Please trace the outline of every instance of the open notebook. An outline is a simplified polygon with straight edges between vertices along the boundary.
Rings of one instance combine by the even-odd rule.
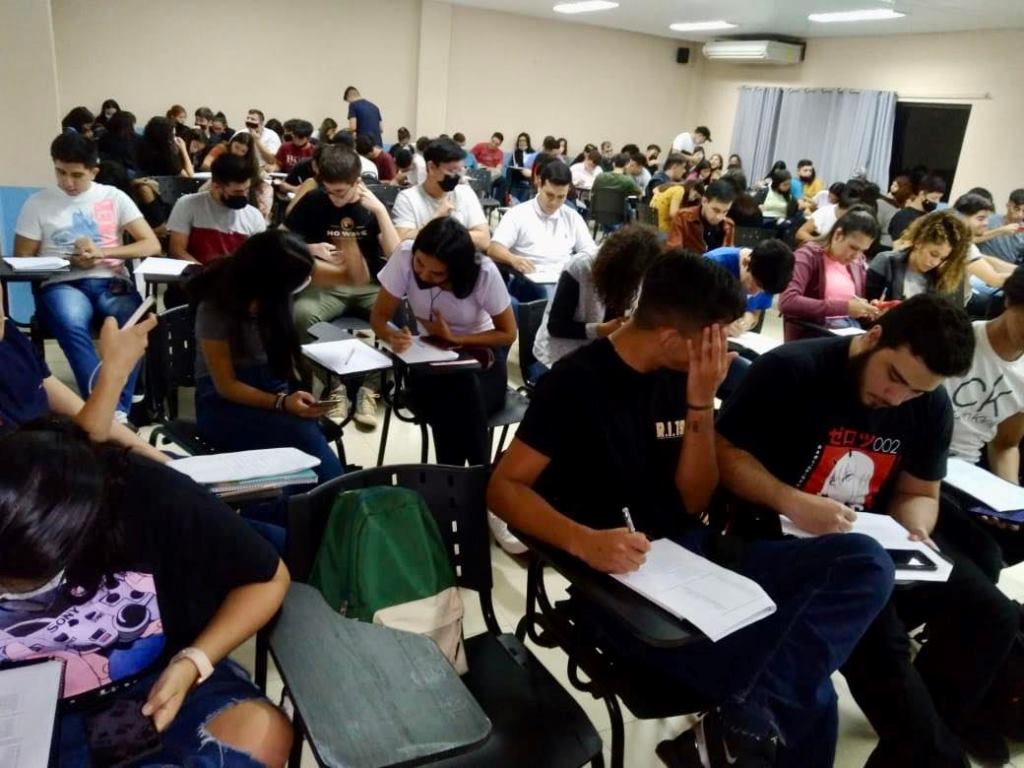
[[[50,763],[56,726],[56,720],[64,673],[64,662],[58,659],[0,670],[0,766],[7,768],[46,768]]]
[[[346,339],[336,341],[312,343],[301,346],[303,354],[338,375],[346,375],[386,369],[393,367],[392,361],[385,355],[358,339]]]
[[[645,562],[637,571],[613,577],[676,617],[689,621],[713,641],[717,641],[775,612],[776,606],[766,592],[754,581],[718,565],[668,539],[653,540]]]
[[[1006,481],[990,472],[961,459],[950,458],[947,463],[947,473],[945,482],[978,501],[983,506],[972,510],[984,514],[988,514],[1020,523],[1024,521],[1024,488]]]

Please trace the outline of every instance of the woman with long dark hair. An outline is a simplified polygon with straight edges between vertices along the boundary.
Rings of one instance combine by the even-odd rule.
[[[0,658],[6,661],[56,658],[65,662],[60,720],[57,765],[90,766],[89,719],[109,707],[126,710],[151,722],[160,735],[159,749],[145,764],[204,765],[245,768],[255,765],[283,766],[293,737],[287,720],[227,656],[273,617],[283,601],[290,578],[275,552],[228,506],[183,474],[114,446],[90,443],[84,433],[66,421],[33,422],[0,441]]]
[[[420,334],[434,337],[447,344],[492,350],[494,359],[477,371],[421,375],[414,369],[410,375],[410,389],[417,409],[432,427],[437,463],[461,466],[487,464],[491,458],[487,438],[487,417],[503,407],[507,383],[506,352],[518,334],[506,285],[493,261],[477,254],[468,230],[452,217],[435,218],[419,231],[415,240],[402,243],[377,276],[381,287],[371,314],[371,323],[378,338],[390,345],[397,353],[405,350],[413,342],[409,329],[397,330],[389,323],[403,298],[408,298]]]
[[[273,190],[262,171],[257,150],[252,135],[247,132],[240,132],[210,149],[205,156],[202,165],[204,171],[211,169],[214,160],[227,152],[243,158],[250,171],[251,184],[249,194],[249,202],[259,210],[265,219],[269,220],[273,204]],[[209,184],[204,184],[203,191]]]
[[[150,119],[145,128],[137,150],[139,174],[147,176],[181,176],[192,177],[194,172],[188,150],[183,140],[175,135],[175,124],[167,118],[155,117]]]
[[[121,109],[117,101],[113,99],[106,99],[102,104],[99,112],[96,117],[95,124],[104,130],[108,130],[110,121]]]
[[[532,189],[530,178],[532,174],[527,165],[528,159],[537,153],[532,146],[532,140],[528,133],[522,132],[517,137],[516,142],[508,168],[509,194],[517,200],[521,201],[530,197]]]
[[[340,475],[343,469],[316,422],[330,411],[331,405],[318,405],[317,398],[299,386],[304,365],[292,317],[293,296],[311,283],[314,263],[306,245],[295,236],[277,229],[252,236],[231,257],[216,261],[189,283],[186,289],[196,306],[196,414],[200,437],[220,452],[279,447],[295,447],[322,460],[316,471],[321,482]]]
[[[546,308],[544,318],[535,338],[533,350],[538,362],[532,370],[525,373],[528,381],[535,381],[559,360],[594,339],[606,337],[622,326],[633,308],[644,273],[649,265],[663,250],[663,245],[654,228],[641,225],[630,225],[619,230],[605,239],[596,255],[584,254],[573,257],[560,275],[553,299]]]
[[[137,173],[138,163],[137,157],[139,144],[139,138],[135,131],[136,119],[133,113],[126,111],[118,111],[106,122],[106,130],[98,140],[98,144],[101,160],[115,162],[121,164],[131,179]]]

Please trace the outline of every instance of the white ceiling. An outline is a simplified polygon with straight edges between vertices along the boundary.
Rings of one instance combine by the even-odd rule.
[[[891,4],[883,0],[618,0],[619,7],[611,10],[571,15],[552,12],[552,6],[565,0],[450,0],[453,4],[495,10],[515,14],[609,27],[686,40],[704,40],[735,35],[766,34],[788,35],[804,38],[926,33],[931,32],[1024,28],[1024,0],[896,0]],[[899,19],[888,21],[823,24],[808,22],[808,13],[890,7],[907,15]],[[675,32],[669,29],[671,23],[722,19],[737,24],[738,28],[712,33]],[[507,41],[510,53],[514,53],[514,41]]]

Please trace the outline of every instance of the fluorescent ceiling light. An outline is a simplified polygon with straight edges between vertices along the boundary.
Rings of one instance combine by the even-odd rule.
[[[809,14],[808,19],[813,22],[825,23],[842,22],[876,21],[897,19],[905,16],[906,14],[887,8],[870,9]]]
[[[552,7],[555,12],[566,14],[572,14],[583,13],[606,10],[617,8],[619,3],[606,0],[582,0],[578,2],[561,3]]]
[[[676,23],[670,24],[670,29],[680,32],[691,32],[714,31],[735,28],[737,25],[721,20],[709,21]]]

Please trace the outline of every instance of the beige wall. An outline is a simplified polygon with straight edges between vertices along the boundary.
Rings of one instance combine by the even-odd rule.
[[[17,137],[4,133],[4,140],[0,142],[0,184],[16,186],[40,186],[53,180],[52,166],[49,160],[49,144],[60,129],[57,101],[57,79],[49,0],[3,0],[0,4],[0,103],[6,104],[9,114],[17,116]],[[14,130],[15,123],[11,122],[6,130]]]
[[[892,90],[903,96],[934,96],[991,93],[991,100],[967,101],[973,105],[952,194],[957,195],[978,184],[992,190],[1001,206],[1011,189],[1024,186],[1024,164],[1020,150],[1021,127],[1024,123],[1024,94],[1019,73],[1024,72],[1024,31],[1016,30],[868,38],[822,39],[809,41],[805,63],[792,67],[743,67],[702,61],[697,65],[702,89],[692,119],[709,125],[719,151],[728,151],[740,85],[769,85],[785,87],[839,87]]]

